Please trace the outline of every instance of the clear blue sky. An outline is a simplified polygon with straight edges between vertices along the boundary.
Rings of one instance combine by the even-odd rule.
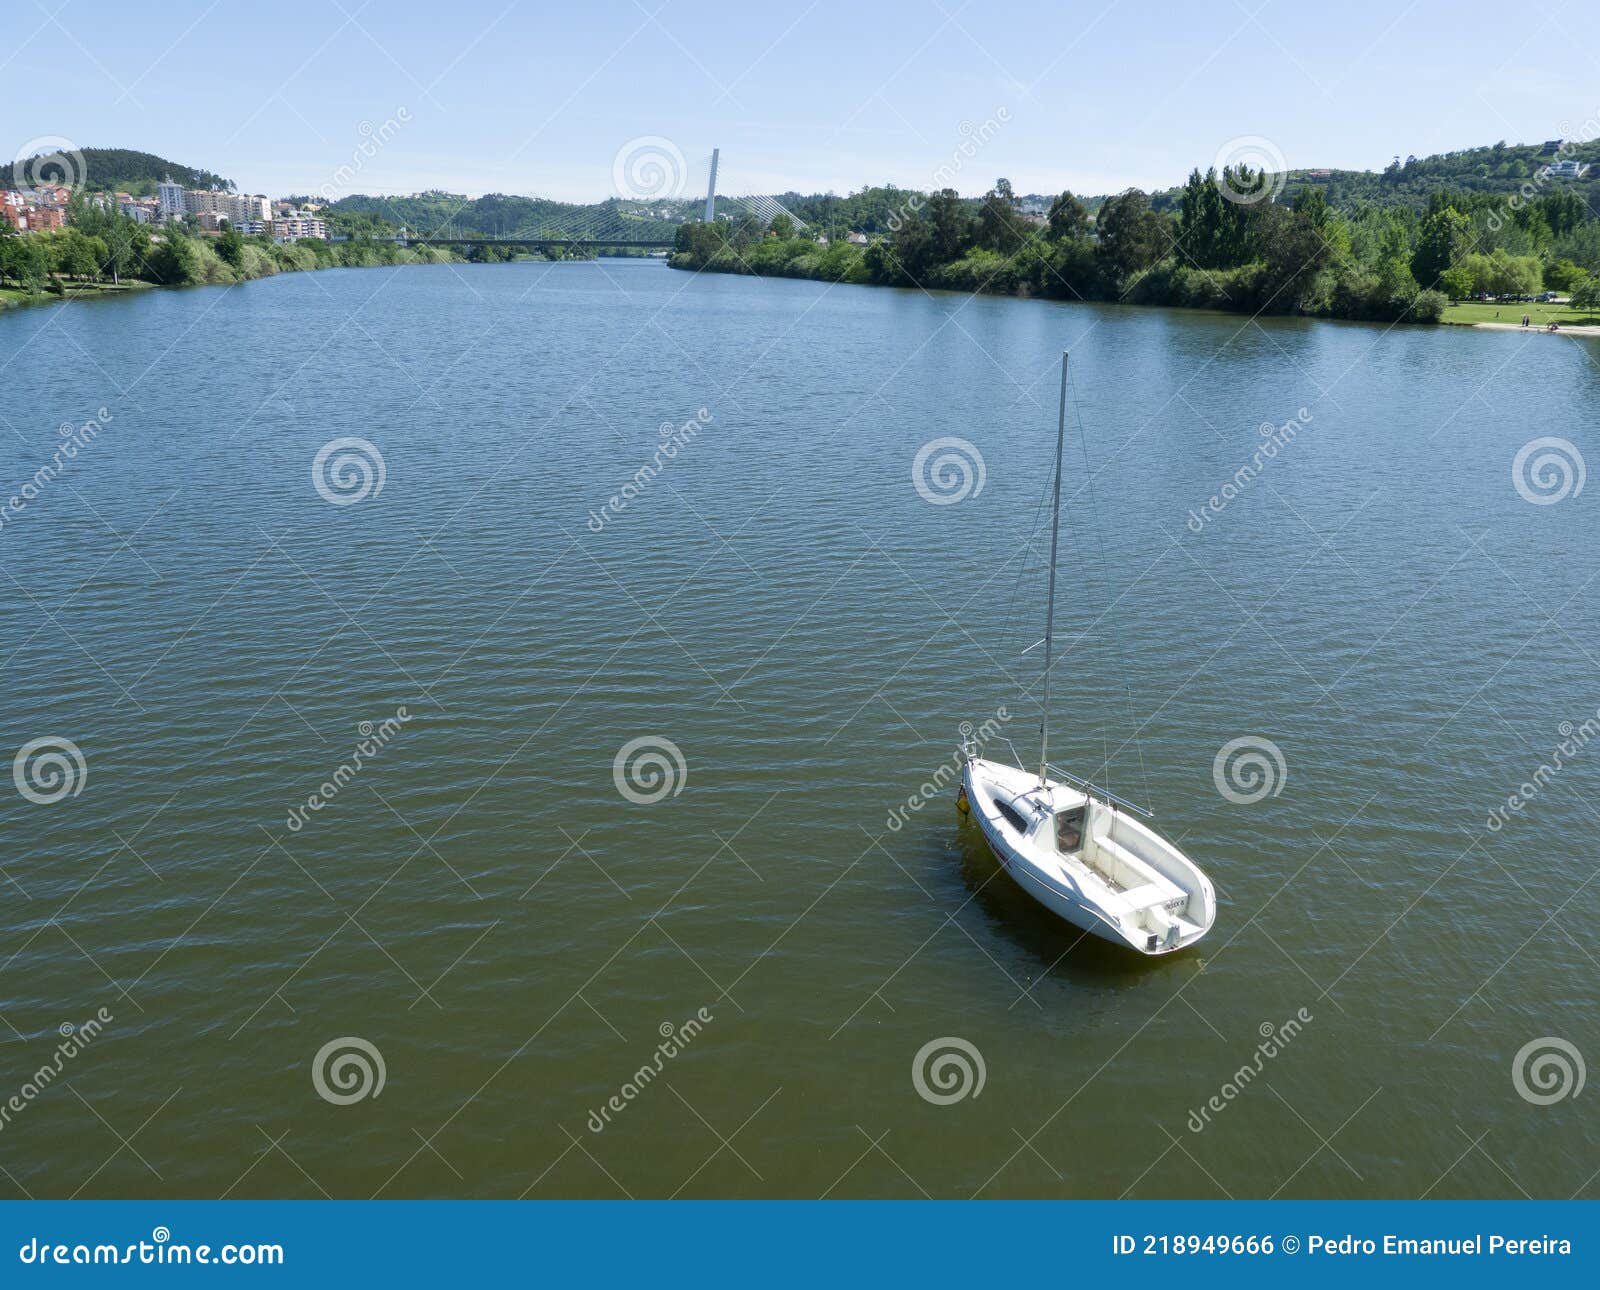
[[[686,188],[704,187],[704,159],[720,145],[727,192],[839,190],[885,181],[926,188],[971,130],[998,123],[976,156],[962,162],[954,186],[974,194],[1005,174],[1020,192],[1167,186],[1241,136],[1260,136],[1291,166],[1383,167],[1393,155],[1600,131],[1600,7],[1591,0],[1305,4],[1256,0],[1159,4],[1120,0],[963,4],[956,0],[798,0],[760,5],[651,0],[461,0],[416,5],[408,0],[306,0],[298,7],[228,0],[6,0],[4,157],[35,138],[60,135],[82,146],[131,146],[224,174],[252,192],[317,192],[358,149],[364,127],[410,117],[341,191],[408,192],[429,187],[597,200],[614,192],[613,161],[625,143],[645,135],[668,138],[687,161]]]

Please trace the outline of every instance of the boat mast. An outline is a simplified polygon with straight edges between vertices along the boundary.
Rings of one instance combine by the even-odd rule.
[[[1042,789],[1047,781],[1048,728],[1055,590],[1060,511],[1060,501],[1067,386],[1068,352],[1064,350],[1062,359],[1060,397],[1052,511],[1052,528],[1047,605],[1047,617],[1044,648],[1043,708],[1041,720],[1041,750],[1039,780]]]

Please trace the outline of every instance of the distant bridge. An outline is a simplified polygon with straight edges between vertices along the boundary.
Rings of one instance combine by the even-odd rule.
[[[749,214],[766,223],[782,213],[799,230],[807,226],[771,196],[726,196],[718,193],[720,151],[715,149],[703,163],[691,167],[667,140],[639,139],[616,158],[612,174],[623,196],[592,206],[570,206],[544,214],[536,227],[522,227],[509,236],[446,232],[411,233],[392,239],[396,243],[468,247],[668,250],[675,246],[679,225],[694,220],[734,219]],[[703,172],[705,198],[684,196],[687,191],[698,192]]]
[[[570,248],[671,249],[675,246],[675,238],[660,240],[633,237],[621,238],[507,237],[456,236],[448,234],[431,234],[422,236],[387,239],[401,245],[436,245],[457,247],[496,246],[542,249],[554,247]]]

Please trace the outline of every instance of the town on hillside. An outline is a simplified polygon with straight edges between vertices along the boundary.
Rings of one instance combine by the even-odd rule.
[[[328,230],[319,206],[269,199],[264,195],[185,187],[169,178],[158,184],[155,196],[139,197],[124,191],[86,194],[87,201],[144,225],[186,224],[195,232],[218,236],[230,226],[245,236],[269,236],[276,242],[292,242],[305,238],[328,239]],[[73,190],[68,186],[48,184],[25,190],[11,189],[0,192],[0,215],[19,233],[65,229]]]

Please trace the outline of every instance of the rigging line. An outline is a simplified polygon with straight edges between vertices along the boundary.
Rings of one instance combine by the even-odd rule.
[[[1024,542],[1023,556],[1017,577],[1014,581],[1002,627],[1000,638],[1003,642],[1009,638],[1010,627],[1022,583],[1029,572],[1029,558],[1033,549],[1032,544],[1041,524],[1043,507],[1050,488],[1048,477],[1041,486],[1039,499],[1035,508],[1033,523]]]
[[[1063,513],[1061,525],[1066,548],[1066,555],[1079,575],[1075,585],[1090,586],[1088,559],[1071,512]],[[1072,650],[1085,639],[1081,628],[1072,635],[1073,644],[1066,652],[1057,655],[1051,663],[1051,670],[1065,662]],[[1042,487],[1040,505],[1041,510],[1051,488],[1051,478],[1047,475]],[[1040,522],[1036,512],[1035,528]]]
[[[1041,486],[1039,499],[1035,509],[1033,525],[1028,535],[1023,565],[1013,586],[1011,603],[1007,611],[1001,639],[1009,633],[1009,627],[1022,581],[1030,573],[1046,568],[1048,564],[1042,564],[1030,570],[1026,556],[1032,553],[1032,542],[1042,525],[1042,511],[1052,489],[1052,477],[1046,473]],[[1073,521],[1069,515],[1062,519],[1069,556],[1079,574],[1079,582],[1087,586],[1089,580],[1085,554],[1077,537]],[[1052,671],[1069,657],[1070,650],[1055,657],[1050,666]],[[1074,636],[1074,648],[1082,639],[1081,633]],[[1029,651],[1042,641],[1027,647]],[[1040,685],[1045,680],[1041,672]]]
[[[1113,629],[1110,633],[1124,690],[1130,720],[1135,722],[1134,744],[1138,755],[1142,788],[1146,803],[1151,801],[1148,779],[1133,701],[1126,662],[1118,633]],[[1092,513],[1098,513],[1094,490],[1093,475],[1088,458],[1086,433],[1083,428],[1080,403],[1074,396],[1073,405],[1079,431],[1079,441],[1084,463]],[[1104,588],[1109,612],[1110,598],[1109,566],[1106,558],[1103,532],[1097,523],[1095,531],[1099,552],[1102,584]],[[1107,788],[1110,787],[1109,746],[1107,745],[1106,763]]]

